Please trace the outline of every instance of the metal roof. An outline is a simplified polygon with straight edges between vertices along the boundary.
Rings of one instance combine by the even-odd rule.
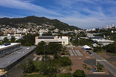
[[[27,54],[33,50],[34,50],[35,46],[30,46],[32,47],[20,47],[23,49],[17,50],[17,51],[5,56],[1,58],[0,59],[0,68],[5,68],[19,59]]]
[[[54,39],[55,36],[39,36],[38,39]]]
[[[8,47],[13,46],[18,44],[22,44],[20,43],[10,43],[10,45],[4,46],[5,45],[0,45],[0,50]]]

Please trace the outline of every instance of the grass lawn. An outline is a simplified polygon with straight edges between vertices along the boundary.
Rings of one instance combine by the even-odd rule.
[[[47,77],[40,74],[33,74],[31,75],[26,75],[23,77]]]
[[[34,64],[37,69],[39,66],[40,63],[41,65],[42,61],[33,61]]]
[[[26,75],[23,77],[47,77],[49,76],[44,76],[40,74],[34,74],[32,75]],[[67,75],[65,74],[58,74],[55,76],[60,77],[65,77]],[[73,77],[71,74],[70,77]]]

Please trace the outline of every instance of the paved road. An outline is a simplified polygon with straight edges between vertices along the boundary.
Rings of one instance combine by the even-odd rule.
[[[98,63],[100,63],[106,67],[108,71],[109,71],[116,77],[116,67],[109,63],[110,62],[105,61],[101,61]],[[98,59],[99,60],[106,60],[104,59],[95,53],[91,51],[93,53],[93,57]]]

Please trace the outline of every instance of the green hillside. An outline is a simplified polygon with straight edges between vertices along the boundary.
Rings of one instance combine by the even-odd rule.
[[[27,24],[28,22],[35,23],[38,25],[45,24],[56,26],[54,27],[57,28],[61,30],[71,30],[78,29],[76,30],[81,29],[75,26],[70,26],[67,24],[60,21],[56,19],[50,19],[43,17],[29,16],[28,17],[20,18],[0,18],[0,25],[3,24],[1,25],[5,24],[3,25],[9,25],[13,27],[17,27],[19,26],[15,24],[21,24],[19,23],[23,24]]]

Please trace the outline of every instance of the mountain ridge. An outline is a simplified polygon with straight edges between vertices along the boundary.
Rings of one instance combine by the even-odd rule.
[[[71,26],[66,23],[59,21],[61,20],[55,19],[49,19],[45,17],[29,16],[26,17],[20,18],[10,18],[4,17],[6,18],[0,18],[0,24],[5,25],[9,25],[13,27],[18,27],[16,24],[22,23],[25,24],[29,22],[34,23],[38,24],[36,25],[47,24],[55,26],[55,28],[57,28],[61,30],[72,30],[77,29],[75,30],[81,29],[75,26]]]

